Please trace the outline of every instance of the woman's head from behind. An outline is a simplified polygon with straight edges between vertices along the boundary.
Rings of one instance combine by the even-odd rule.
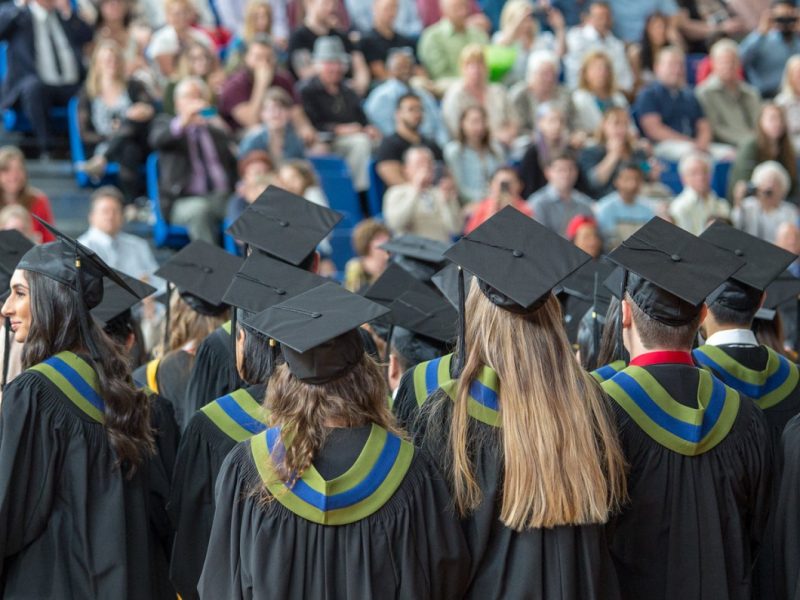
[[[493,304],[474,281],[466,303],[466,360],[459,383],[450,436],[453,459],[455,502],[463,516],[480,504],[481,494],[473,475],[469,449],[467,402],[470,385],[485,365],[493,368],[498,374],[501,427],[497,435],[502,441],[504,468],[501,520],[515,530],[571,524],[603,523],[624,495],[623,459],[602,394],[576,360],[567,338],[558,301],[551,293],[539,308],[525,314],[512,313]]]

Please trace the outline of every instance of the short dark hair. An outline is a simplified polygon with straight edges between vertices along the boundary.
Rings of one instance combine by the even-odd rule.
[[[491,174],[489,181],[494,181],[495,177],[502,173],[508,172],[513,174],[515,178],[519,181],[520,180],[520,176],[516,169],[511,165],[505,164],[507,165],[502,165],[494,170]]]
[[[759,309],[758,305],[747,310],[740,310],[734,309],[724,304],[720,300],[716,300],[708,305],[708,310],[719,324],[726,325],[733,325],[743,328],[750,328]]]
[[[700,312],[688,323],[677,326],[669,325],[661,322],[646,314],[633,300],[630,295],[626,293],[625,299],[631,308],[632,319],[636,326],[640,340],[645,349],[655,349],[659,348],[674,349],[691,349],[700,325]]]
[[[92,209],[98,200],[105,198],[110,198],[116,200],[122,207],[125,203],[125,198],[122,192],[116,187],[112,185],[107,185],[97,188],[90,196],[90,204]]]
[[[555,162],[562,161],[567,161],[572,162],[573,166],[577,167],[577,160],[574,154],[568,151],[562,151],[554,154],[547,162],[546,167],[549,168],[553,166]]]
[[[627,170],[635,171],[640,177],[643,176],[643,172],[639,164],[633,161],[622,161],[618,166],[617,172],[615,176],[615,180],[623,171],[629,171]]]
[[[406,92],[397,99],[395,111],[399,109],[403,102],[409,99],[412,99],[422,103],[421,97],[413,92]]]

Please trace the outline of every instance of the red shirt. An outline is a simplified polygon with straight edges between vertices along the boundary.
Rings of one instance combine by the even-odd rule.
[[[50,224],[54,224],[54,218],[48,196],[37,190],[33,192],[33,199],[31,203],[30,210],[31,214],[40,218]],[[35,219],[32,219],[33,230],[37,233],[41,235],[41,243],[55,241],[55,237]]]
[[[478,204],[469,217],[464,230],[465,235],[471,232],[495,214],[495,201],[490,198],[486,198]],[[517,198],[512,202],[512,206],[524,214],[529,217],[533,217],[533,211],[523,199]]]

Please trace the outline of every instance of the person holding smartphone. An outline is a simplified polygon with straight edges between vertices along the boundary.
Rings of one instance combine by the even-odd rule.
[[[225,215],[226,201],[236,181],[237,163],[229,143],[229,130],[210,102],[210,91],[205,82],[198,78],[190,77],[181,81],[175,88],[176,117],[162,115],[153,122],[149,139],[151,147],[159,153],[159,183],[162,211],[170,223],[187,226],[191,238],[219,244],[220,224]]]
[[[512,206],[527,216],[532,217],[534,213],[521,196],[522,184],[515,169],[510,166],[500,166],[492,175],[489,185],[489,194],[485,199],[478,203],[473,204],[463,233],[468,234],[478,227],[498,212],[507,206]]]

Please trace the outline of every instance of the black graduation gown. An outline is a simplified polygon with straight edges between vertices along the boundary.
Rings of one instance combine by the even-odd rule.
[[[228,322],[207,336],[200,344],[195,355],[195,361],[186,385],[182,390],[186,418],[181,422],[181,426],[184,430],[191,416],[204,405],[233,391],[240,383],[234,384],[232,371],[234,362],[231,346],[230,328],[232,324]]]
[[[174,417],[181,431],[196,409],[184,405],[186,388],[195,360],[195,356],[183,350],[176,350],[169,353],[160,359],[155,359],[136,369],[133,374],[133,380],[137,386],[151,390],[170,402],[174,411]]]
[[[115,464],[116,457],[110,446],[105,429],[100,421],[102,402],[95,391],[87,393],[98,404],[93,404],[68,384],[57,386],[40,371],[28,370],[19,375],[6,389],[0,415],[0,595],[4,598],[56,598],[60,600],[98,598],[148,599],[161,597],[154,579],[154,542],[150,527],[148,481],[151,464],[147,460],[129,480]],[[75,355],[66,356],[62,353],[46,361],[49,367],[59,357],[72,368],[76,366]],[[70,378],[82,369],[92,371],[86,362],[71,371]]]
[[[772,457],[766,420],[755,403],[726,386],[705,371],[688,365],[628,367],[601,385],[611,397],[623,449],[630,468],[628,479],[629,501],[610,526],[611,547],[624,599],[744,600],[751,598],[751,571],[769,511]],[[635,402],[624,401],[619,390],[625,385],[629,395]],[[672,399],[652,391],[660,385]]]
[[[192,417],[181,439],[169,501],[169,514],[175,529],[170,578],[183,600],[189,600],[198,598],[197,587],[205,558],[214,512],[214,487],[220,467],[228,453],[236,444],[265,429],[267,413],[261,406],[266,390],[266,385],[255,385],[207,404]]]
[[[470,586],[464,597],[485,600],[495,599],[568,600],[613,600],[619,597],[618,584],[603,525],[567,526],[518,532],[506,527],[499,519],[502,491],[503,463],[499,435],[499,414],[492,404],[496,405],[497,375],[486,367],[478,380],[485,394],[470,401],[470,435],[483,441],[472,458],[483,499],[477,510],[462,522],[472,558],[470,573]],[[395,401],[395,409],[428,453],[440,460],[440,469],[444,469],[449,451],[448,435],[452,402],[447,398],[433,425],[428,420],[428,411],[419,408],[442,400],[443,389],[454,389],[455,382],[449,377],[451,354],[436,360],[420,364],[404,376]]]
[[[800,414],[789,421],[782,435],[782,449],[784,464],[774,514],[774,534],[771,554],[776,557],[774,564],[774,598],[781,600],[789,599],[800,600],[800,503],[797,498],[800,491]]]
[[[235,446],[221,468],[216,488],[216,509],[208,553],[199,587],[201,598],[234,600],[257,598],[305,599],[312,598],[438,599],[462,597],[467,578],[468,554],[458,522],[449,507],[451,500],[446,487],[430,461],[420,451],[375,427],[333,430],[309,470],[300,481],[305,485],[313,473],[324,481],[318,486],[328,491],[316,496],[311,492],[313,502],[328,503],[329,510],[321,510],[300,499],[301,483],[290,492],[279,493],[266,505],[257,490],[265,490],[260,470],[269,471],[269,438],[271,429]],[[382,465],[392,465],[385,479]],[[354,486],[366,484],[366,490]]]

